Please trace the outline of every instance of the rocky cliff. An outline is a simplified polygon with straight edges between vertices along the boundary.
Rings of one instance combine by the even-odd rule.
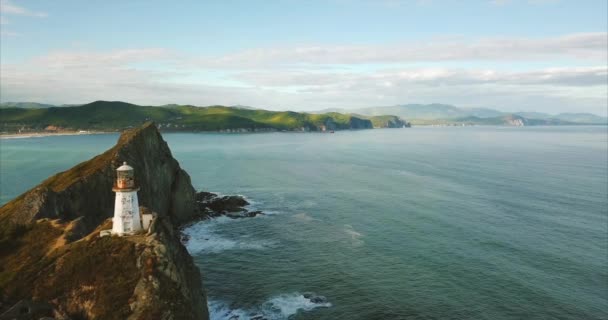
[[[51,304],[54,318],[62,319],[208,319],[206,300],[199,271],[178,238],[177,227],[198,217],[200,213],[196,204],[195,191],[186,172],[180,168],[154,124],[149,123],[139,128],[123,133],[114,147],[100,155],[54,176],[0,208],[0,314],[19,301]],[[138,194],[141,208],[156,213],[157,217],[149,233],[130,237],[99,237],[99,230],[110,228],[114,202],[113,184],[116,168],[126,160],[135,170],[135,179],[141,188]]]
[[[350,126],[350,129],[372,129],[373,127],[372,122],[368,119],[363,119],[352,116],[351,117],[349,122]]]
[[[191,184],[189,176],[172,156],[170,149],[152,122],[140,128],[123,133],[114,147],[101,154],[66,171],[57,174],[47,179],[38,186],[27,192],[0,208],[0,218],[6,218],[15,223],[29,223],[43,218],[58,219],[65,221],[77,220],[84,234],[88,233],[113,214],[114,198],[112,187],[115,177],[115,169],[125,161],[135,168],[135,178],[140,188],[138,194],[140,202],[153,211],[171,218],[171,222],[177,225],[191,220],[196,214],[194,199],[195,191]]]

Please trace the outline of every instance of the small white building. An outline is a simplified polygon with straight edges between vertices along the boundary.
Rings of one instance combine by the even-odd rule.
[[[117,170],[117,178],[113,190],[116,194],[113,222],[112,234],[123,235],[133,234],[134,233],[142,230],[142,224],[139,207],[137,192],[139,189],[136,185],[134,179],[134,169],[125,162]]]

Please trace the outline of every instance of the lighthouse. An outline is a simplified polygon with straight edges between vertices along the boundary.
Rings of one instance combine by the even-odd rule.
[[[142,230],[142,226],[139,208],[137,193],[139,189],[136,185],[134,179],[134,169],[125,162],[117,170],[117,178],[113,190],[116,194],[112,233],[119,235],[132,234],[138,231]]]

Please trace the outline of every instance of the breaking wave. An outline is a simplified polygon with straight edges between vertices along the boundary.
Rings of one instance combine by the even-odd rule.
[[[288,319],[292,316],[301,311],[307,312],[317,308],[327,308],[333,305],[320,296],[313,296],[321,300],[317,302],[313,302],[311,296],[305,297],[305,294],[295,293],[289,294],[283,294],[270,298],[259,306],[248,309],[232,309],[228,303],[215,300],[209,300],[208,305],[211,320],[283,320]]]
[[[257,240],[245,235],[240,235],[235,238],[229,237],[216,229],[221,225],[228,223],[236,223],[237,220],[222,216],[217,218],[202,221],[187,227],[181,231],[187,238],[184,244],[190,254],[209,253],[217,253],[228,250],[261,250],[273,246],[275,242],[268,240]]]
[[[350,224],[345,224],[344,227],[344,231],[350,238],[350,240],[353,246],[360,246],[364,244],[364,242],[361,238],[363,237],[363,235],[355,230]]]

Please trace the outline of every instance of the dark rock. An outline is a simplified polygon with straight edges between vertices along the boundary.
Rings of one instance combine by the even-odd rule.
[[[141,253],[137,260],[146,262],[143,270],[143,274],[136,286],[133,294],[136,298],[131,306],[132,313],[129,319],[146,319],[150,317],[150,309],[159,310],[162,319],[208,319],[206,305],[202,307],[201,303],[206,303],[206,297],[201,285],[202,281],[199,270],[184,246],[178,241],[179,233],[167,217],[160,217],[152,221],[157,232],[156,237],[147,237],[145,249]]]
[[[218,212],[224,212],[222,211],[231,212],[239,212],[245,210],[243,207],[249,205],[249,204],[243,197],[239,196],[225,196],[221,197],[217,197],[211,201],[208,205],[211,210]]]
[[[319,295],[314,294],[316,293],[309,292],[305,292],[304,294],[303,292],[303,297],[310,300],[313,303],[319,304],[323,303],[327,303],[327,298],[323,296]]]
[[[14,305],[4,313],[0,314],[0,320],[11,320],[15,319],[19,320],[32,319],[37,319],[43,317],[48,317],[53,316],[53,307],[49,303],[29,300],[21,300]]]
[[[233,196],[218,196],[213,193],[203,191],[197,193],[195,197],[199,212],[203,212],[209,217],[225,216],[234,219],[253,217],[264,214],[263,212],[258,210],[252,211],[248,211],[245,207],[249,205],[249,202],[244,197],[235,195]]]
[[[87,229],[87,226],[84,220],[84,217],[79,217],[72,221],[70,228],[66,231],[65,237],[66,241],[71,242],[75,241],[84,237],[89,233]]]
[[[202,191],[195,194],[195,201],[200,203],[204,203],[208,202],[217,197],[217,195],[213,193],[209,192]]]
[[[372,129],[373,127],[372,123],[371,121],[367,119],[363,119],[351,116],[349,123],[350,127],[350,129]]]
[[[225,216],[230,218],[233,219],[250,218],[255,217],[259,215],[263,215],[263,212],[261,211],[243,211],[245,212],[235,213],[229,213],[225,214]]]
[[[264,213],[262,211],[258,210],[254,211],[251,211],[247,212],[247,216],[252,217],[254,217],[260,215],[264,215]]]
[[[387,121],[384,127],[387,128],[396,128],[411,127],[411,124],[404,120],[397,117],[394,118]]]
[[[320,296],[314,296],[310,298],[310,302],[318,304],[325,303],[327,302],[327,300],[324,296]]]

